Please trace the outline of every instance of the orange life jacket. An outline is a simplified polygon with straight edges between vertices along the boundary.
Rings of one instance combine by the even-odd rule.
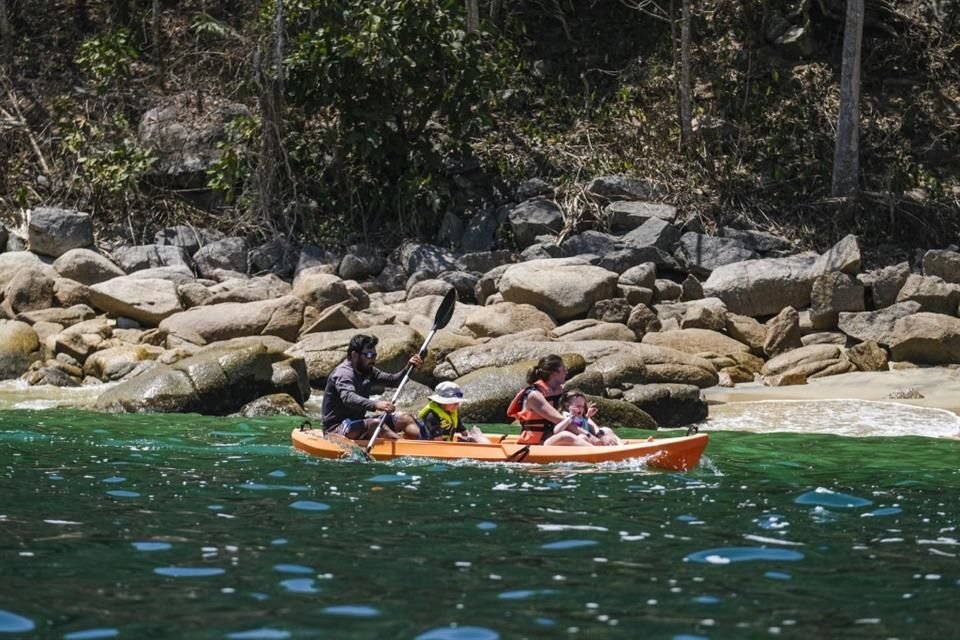
[[[554,424],[533,411],[526,408],[525,403],[529,394],[534,391],[540,391],[548,402],[557,409],[562,393],[556,393],[552,395],[548,386],[545,382],[538,380],[531,385],[521,390],[510,403],[506,413],[507,417],[519,421],[522,430],[518,442],[522,444],[540,444],[553,434]]]

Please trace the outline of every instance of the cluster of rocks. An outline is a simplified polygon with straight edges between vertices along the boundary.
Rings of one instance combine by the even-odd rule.
[[[704,234],[692,221],[679,222],[675,208],[641,199],[656,197],[647,183],[627,177],[594,179],[587,191],[601,203],[611,233],[589,230],[571,235],[560,208],[536,181],[526,184],[523,201],[483,220],[446,221],[440,235],[454,233],[461,251],[410,242],[388,255],[359,245],[342,254],[309,245],[295,254],[281,240],[250,248],[244,240],[180,226],[160,231],[153,244],[97,250],[89,216],[81,212],[45,208],[32,210],[23,238],[11,233],[0,263],[0,378],[64,386],[106,384],[95,405],[100,410],[197,412],[207,414],[296,414],[344,356],[350,336],[362,332],[379,336],[380,367],[395,371],[421,346],[443,294],[455,287],[459,299],[451,322],[431,341],[428,358],[404,392],[401,405],[416,407],[438,380],[456,380],[466,391],[465,417],[477,422],[499,422],[529,367],[548,352],[563,355],[573,376],[569,384],[595,397],[605,423],[647,427],[685,425],[707,417],[702,388],[758,380],[778,386],[843,372],[884,370],[893,363],[960,364],[960,252],[928,250],[917,273],[906,263],[861,273],[859,246],[851,235],[823,254],[791,254],[787,241],[758,231],[723,229],[718,236]],[[506,232],[523,251],[466,249],[492,245]]]

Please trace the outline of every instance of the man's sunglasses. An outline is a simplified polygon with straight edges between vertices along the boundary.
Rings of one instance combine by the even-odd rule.
[[[376,351],[368,351],[366,352],[359,352],[361,353],[359,354],[367,359],[373,360],[371,359],[376,359],[378,355]]]

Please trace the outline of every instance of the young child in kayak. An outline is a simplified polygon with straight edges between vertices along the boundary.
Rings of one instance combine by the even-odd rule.
[[[464,400],[464,395],[460,386],[453,382],[446,381],[438,384],[435,389],[433,394],[429,396],[429,403],[418,413],[418,418],[421,425],[421,439],[487,443],[490,441],[475,427],[469,430],[465,427],[459,415],[459,406]]]
[[[580,428],[592,444],[607,446],[621,445],[622,441],[611,429],[598,426],[592,418],[597,414],[598,409],[595,403],[588,402],[584,394],[576,391],[565,393],[562,401],[563,413],[564,417],[569,417],[574,425]]]

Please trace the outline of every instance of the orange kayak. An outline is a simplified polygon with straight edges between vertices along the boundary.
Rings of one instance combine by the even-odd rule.
[[[707,434],[695,434],[689,436],[648,440],[625,440],[623,445],[589,447],[524,445],[517,443],[517,436],[507,436],[501,440],[491,437],[492,443],[480,443],[410,440],[378,440],[370,453],[375,460],[390,460],[403,457],[419,457],[445,460],[467,459],[485,462],[519,462],[539,464],[565,462],[598,463],[642,459],[648,467],[667,470],[686,471],[697,465],[708,442]],[[366,441],[347,441],[342,438],[328,439],[320,429],[297,429],[292,432],[293,445],[304,452],[323,458],[350,457],[352,449],[366,449]]]

